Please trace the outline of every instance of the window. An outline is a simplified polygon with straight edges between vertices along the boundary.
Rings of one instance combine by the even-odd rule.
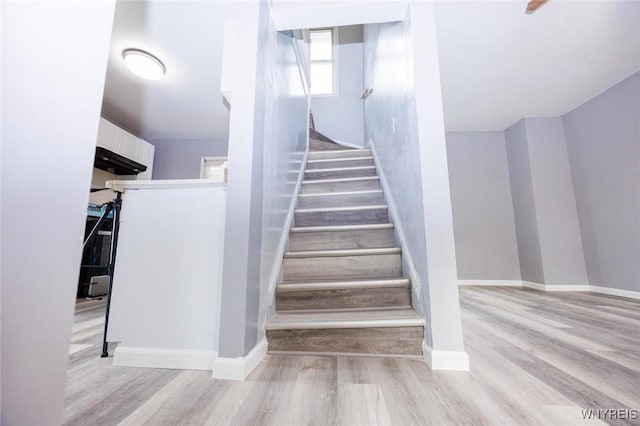
[[[311,95],[331,95],[336,94],[336,80],[337,58],[335,46],[336,46],[337,30],[334,28],[330,29],[310,30],[310,49],[311,71]]]
[[[225,170],[227,166],[227,157],[202,157],[201,166],[201,170],[200,177],[204,179],[212,179],[218,182],[226,182]]]

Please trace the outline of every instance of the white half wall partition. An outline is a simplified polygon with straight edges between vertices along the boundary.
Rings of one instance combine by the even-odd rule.
[[[233,65],[233,72],[222,74],[228,77],[222,83],[222,90],[231,103],[228,156],[228,198],[224,252],[222,303],[220,321],[219,355],[213,367],[213,377],[243,380],[267,352],[263,324],[272,309],[274,285],[280,277],[280,268],[295,204],[295,195],[299,184],[308,138],[308,121],[309,101],[303,67],[305,45],[289,31],[281,32],[277,31],[271,18],[271,10],[267,2],[250,1],[243,4],[242,16],[236,17],[235,34],[225,38],[225,49],[231,49],[230,54],[223,54]],[[223,62],[223,71],[229,64]]]
[[[120,342],[114,353],[113,365],[124,366],[210,370],[218,348],[220,300],[224,243],[226,199],[226,185],[206,180],[176,180],[172,181],[110,181],[107,186],[123,193],[123,200],[108,333],[108,342]]]
[[[364,52],[365,86],[373,88],[373,93],[365,100],[365,138],[372,145],[399,241],[402,245],[405,271],[412,279],[414,308],[426,319],[425,359],[435,369],[465,370],[469,368],[467,355],[464,351],[458,294],[455,250],[446,145],[435,26],[435,13],[433,3],[410,3],[407,18],[400,22],[366,25],[364,32]]]

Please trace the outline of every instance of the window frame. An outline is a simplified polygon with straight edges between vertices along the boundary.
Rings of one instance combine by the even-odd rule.
[[[309,29],[309,39],[311,45],[311,33],[318,31],[331,31],[332,55],[331,60],[312,60],[309,54],[309,92],[311,97],[339,97],[339,76],[338,72],[339,62],[339,27],[323,27],[321,28]],[[332,93],[312,94],[312,88],[311,67],[313,63],[328,63],[332,64]]]
[[[201,156],[200,175],[200,179],[205,179],[206,173],[206,165],[207,161],[220,161],[224,162],[229,160],[227,156],[203,156],[202,158]]]

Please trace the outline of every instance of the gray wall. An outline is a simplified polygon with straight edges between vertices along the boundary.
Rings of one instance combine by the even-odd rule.
[[[559,116],[546,118],[528,118],[524,120],[527,137],[535,210],[545,284],[550,285],[587,285],[588,283],[573,187],[562,120]]]
[[[275,261],[275,248],[284,229],[286,214],[293,196],[295,182],[307,141],[308,117],[308,101],[299,72],[292,38],[276,31],[269,23],[269,8],[266,2],[248,3],[243,13],[242,31],[236,33],[236,51],[232,91],[233,95],[230,122],[228,193],[225,229],[225,240],[220,325],[219,356],[227,358],[242,357],[252,350],[262,335],[259,322],[261,296]]]
[[[373,93],[365,102],[365,136],[367,141],[373,143],[379,159],[381,168],[389,186],[387,196],[392,198],[397,207],[396,226],[404,230],[403,255],[405,267],[414,267],[413,286],[414,306],[427,320],[426,343],[434,349],[458,352],[463,350],[455,258],[455,251],[444,124],[433,3],[410,3],[407,20],[395,23],[367,25],[364,32],[365,58],[365,85],[374,89]],[[421,79],[414,81],[413,75],[421,75]],[[406,257],[411,257],[412,265],[407,263]]]
[[[155,153],[153,169],[153,179],[195,179],[200,178],[201,157],[206,156],[227,156],[227,141],[199,140],[188,140],[186,141],[155,141],[151,142],[155,147]]]
[[[639,72],[567,114],[563,118],[585,255],[590,284],[626,290],[640,291],[640,75]]]
[[[533,188],[527,142],[525,124],[524,119],[505,130],[508,163],[516,231],[518,252],[522,280],[538,283],[544,283],[544,275],[543,271],[533,193]]]
[[[363,89],[363,30],[361,25],[339,27],[338,66],[338,96],[313,96],[311,102],[311,107],[317,131],[337,140],[359,145],[364,145],[363,102],[359,97]]]
[[[517,238],[522,280],[549,285],[588,285],[573,186],[570,174],[569,164],[562,121],[558,116],[548,118],[524,118],[505,131]]]
[[[504,131],[493,132],[448,132],[446,136],[456,249],[458,280],[520,280],[520,269],[515,231],[515,227]]]
[[[1,354],[1,424],[6,425],[61,425],[71,331],[88,200],[115,4],[114,0],[97,2],[3,2],[1,19],[2,35],[2,103],[1,224]],[[77,52],[82,52],[84,61],[77,61]]]

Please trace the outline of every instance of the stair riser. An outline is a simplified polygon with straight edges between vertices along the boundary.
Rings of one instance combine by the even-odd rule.
[[[376,176],[376,168],[367,168],[365,169],[356,169],[334,170],[323,171],[321,170],[314,171],[314,170],[308,171],[310,170],[305,171],[305,180],[333,179],[344,178],[361,177],[372,176]]]
[[[327,142],[312,138],[310,138],[309,143],[310,150],[322,151],[341,150],[349,150],[350,148],[344,146],[329,142]]]
[[[280,292],[276,294],[276,311],[300,310],[339,309],[405,307],[411,305],[410,291],[408,286],[401,287],[382,287],[347,289],[317,290],[307,291],[294,291]]]
[[[364,157],[371,156],[371,150],[342,150],[344,151],[335,152],[309,151],[308,160],[330,159],[347,158],[360,157]]]
[[[306,166],[306,170],[333,168],[355,167],[368,166],[375,166],[372,158],[366,159],[340,160],[313,162],[307,162]]]
[[[373,193],[351,194],[323,195],[321,196],[303,196],[298,198],[298,208],[318,208],[362,206],[369,205],[384,204],[384,198],[381,192],[371,192]]]
[[[346,231],[320,232],[298,232],[290,234],[289,246],[289,250],[293,251],[316,250],[347,249],[395,247],[393,229],[384,229],[382,230],[368,230]]]
[[[407,355],[422,356],[423,327],[379,327],[373,328],[293,330],[267,330],[268,351],[289,352],[353,353],[395,355]]]
[[[373,190],[380,189],[379,179],[373,179],[369,180],[328,183],[311,183],[302,185],[300,193],[303,194],[338,192],[358,191],[365,190]]]
[[[295,226],[301,227],[310,226],[348,225],[361,224],[377,224],[388,223],[388,215],[387,208],[357,210],[318,212],[305,212],[295,213]]]
[[[348,256],[330,257],[294,258],[284,258],[283,263],[283,280],[290,281],[321,279],[375,278],[401,277],[402,271],[401,254],[380,254],[378,255]]]

